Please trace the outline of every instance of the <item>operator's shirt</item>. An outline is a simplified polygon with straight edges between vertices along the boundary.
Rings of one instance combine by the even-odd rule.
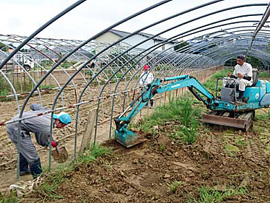
[[[245,76],[251,77],[251,81],[252,79],[252,66],[248,63],[244,62],[242,66],[238,65],[238,63],[235,67],[235,71],[234,69],[233,75],[237,77],[237,74],[240,73],[244,75]]]

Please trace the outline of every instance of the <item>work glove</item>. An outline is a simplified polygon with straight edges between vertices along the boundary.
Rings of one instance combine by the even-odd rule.
[[[51,144],[53,148],[54,146],[54,148],[58,146],[58,142],[53,140],[52,140]]]

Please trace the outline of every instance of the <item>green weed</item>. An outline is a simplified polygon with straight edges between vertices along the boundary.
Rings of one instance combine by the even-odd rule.
[[[161,151],[165,151],[166,147],[165,148],[165,144],[161,143],[160,145],[160,149]]]
[[[230,189],[229,189],[225,191],[220,191],[213,189],[209,188],[202,186],[204,187],[199,188],[200,199],[199,202],[208,203],[217,202],[221,202],[225,200],[229,197],[235,195],[241,195],[246,193],[247,192],[246,188]]]
[[[205,126],[203,130],[204,133],[207,134],[211,132],[211,130],[207,127]]]
[[[95,145],[91,145],[89,152],[89,155],[94,157],[95,159],[104,155],[110,154],[111,152],[111,150],[110,149],[105,147],[101,147],[100,145],[96,144]]]
[[[153,127],[153,126],[160,125],[164,124],[166,122],[175,121],[179,121],[183,124],[178,130],[178,131],[169,136],[176,139],[180,138],[186,143],[190,144],[194,143],[197,137],[198,119],[201,115],[201,109],[192,104],[194,100],[191,99],[189,94],[184,95],[186,96],[176,99],[170,99],[170,102],[162,106],[157,107],[151,116],[146,117],[140,122],[136,124],[132,124],[133,127],[136,127],[146,132],[151,132]]]
[[[232,72],[234,70],[228,69],[224,69],[212,75],[210,79],[205,83],[204,82],[204,87],[209,91],[214,94],[216,90],[216,82],[217,78],[222,77],[226,77],[228,72]],[[220,79],[218,88],[219,92],[221,90],[221,86],[222,80],[221,81]]]
[[[254,125],[253,127],[253,131],[257,132],[258,133],[264,132],[265,128],[258,125]]]
[[[185,97],[176,99],[170,99],[172,100],[168,103],[157,107],[151,116],[146,117],[142,123],[144,123],[149,121],[153,122],[152,121],[156,120],[157,122],[154,123],[161,123],[164,121],[174,120],[178,120],[182,119],[183,113],[183,109],[190,108],[193,104],[193,100],[186,96]],[[187,109],[185,112],[185,118],[186,120],[189,115],[189,113],[191,113],[190,109]],[[192,112],[194,115],[198,115],[198,112],[193,110]]]
[[[96,144],[92,144],[89,149],[83,155],[79,156],[75,163],[73,164],[76,166],[81,164],[88,163],[95,160],[99,157],[104,156],[102,155],[107,155],[113,152],[109,149],[105,147],[101,147],[100,145]]]
[[[185,127],[188,127],[190,123],[192,115],[193,115],[192,104],[190,101],[186,100],[184,103],[182,110],[182,122]]]
[[[43,89],[52,89],[56,87],[53,85],[42,85],[38,88]]]
[[[168,192],[171,194],[175,193],[178,187],[178,186],[182,185],[182,182],[180,181],[175,181],[177,180],[174,181],[170,184],[168,184]]]
[[[235,137],[235,145],[241,147],[243,147],[247,145],[247,143],[246,143],[244,138],[240,136],[236,136],[238,137]]]
[[[240,151],[238,147],[231,144],[226,144],[224,148],[225,148],[225,151],[229,156],[234,157],[236,156],[239,151]]]
[[[258,76],[261,78],[270,78],[270,74],[269,74],[266,72],[259,72]]]
[[[270,118],[270,113],[269,109],[266,113],[262,113],[257,115],[255,115],[255,121],[261,120],[266,121],[264,120],[269,120]]]
[[[8,196],[6,196],[0,193],[0,202],[3,203],[14,203],[19,202],[19,199],[16,195],[16,191],[12,191]]]
[[[181,126],[179,127],[179,131],[177,131],[177,134],[181,137],[183,142],[189,144],[193,144],[196,140],[197,136],[197,132],[198,124],[197,120],[193,120],[190,127],[189,128],[185,126]]]
[[[197,136],[198,122],[197,120],[200,114],[200,110],[199,112],[197,107],[194,108],[192,100],[185,100],[182,102],[181,109],[181,115],[180,119],[183,125],[181,125],[176,133],[177,136],[181,137],[181,138],[184,143],[193,144],[196,140]]]

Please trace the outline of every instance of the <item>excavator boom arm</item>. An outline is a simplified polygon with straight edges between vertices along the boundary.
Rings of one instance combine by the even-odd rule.
[[[126,124],[127,124],[132,120],[134,116],[138,114],[147,103],[153,98],[155,94],[160,93],[158,94],[174,90],[181,88],[188,87],[190,91],[194,94],[195,97],[209,107],[213,104],[214,98],[214,96],[195,78],[188,75],[182,75],[180,76],[173,77],[169,78],[166,78],[163,80],[158,79],[147,86],[138,97],[138,98],[134,100],[124,112],[116,119],[115,120],[116,125],[116,129],[119,130]],[[127,111],[131,108],[132,108],[130,112],[127,117],[122,116],[127,113]],[[163,85],[162,86],[162,82],[170,82],[168,81],[173,81],[173,82]]]

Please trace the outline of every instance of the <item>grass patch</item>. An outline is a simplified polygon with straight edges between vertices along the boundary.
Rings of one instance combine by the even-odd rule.
[[[235,157],[239,151],[240,151],[238,147],[231,144],[226,144],[224,148],[226,153],[230,156],[233,157]]]
[[[153,131],[153,127],[159,125],[163,125],[164,123],[174,121],[181,122],[181,124],[177,130],[170,136],[176,139],[180,139],[184,142],[190,144],[194,143],[197,137],[198,122],[198,118],[200,118],[201,114],[201,110],[198,105],[194,105],[194,100],[191,94],[186,94],[180,98],[174,99],[170,98],[170,102],[156,108],[152,115],[145,117],[140,123],[129,125],[136,128],[138,128],[146,132],[150,132]]]
[[[255,117],[255,121],[259,121],[257,120],[261,121],[260,120],[266,121],[264,120],[269,120],[270,118],[270,111],[269,110],[266,112],[261,112],[260,114],[256,114]]]
[[[181,111],[182,116],[180,118],[182,125],[179,126],[177,131],[171,136],[176,139],[180,138],[183,142],[188,144],[192,144],[195,142],[198,135],[197,133],[198,125],[198,119],[201,115],[201,110],[197,107],[194,108],[193,102],[192,101],[194,100],[184,100],[182,107],[182,113]]]
[[[210,79],[206,82],[203,84],[205,88],[213,94],[216,92],[216,82],[217,78],[222,77],[227,77],[227,73],[234,71],[231,69],[224,69],[212,75]],[[222,84],[222,80],[219,81],[218,91],[220,92],[221,90]]]
[[[161,151],[165,151],[166,147],[165,144],[161,143],[160,145],[160,149]]]
[[[51,85],[42,85],[38,88],[43,89],[52,89],[56,87],[57,86]]]
[[[134,127],[140,128],[146,132],[150,132],[152,127],[158,125],[162,124],[168,121],[178,120],[178,121],[182,119],[183,115],[183,107],[184,103],[191,102],[192,102],[192,98],[188,98],[183,98],[173,99],[168,103],[157,107],[153,113],[153,114],[144,118],[143,121],[136,124],[134,124]]]
[[[259,72],[258,75],[259,77],[264,78],[270,78],[270,74],[269,74],[266,72]]]
[[[191,124],[189,127],[185,126],[179,126],[179,130],[177,132],[176,130],[176,135],[180,137],[184,143],[191,144],[193,144],[195,142],[198,135],[197,132],[198,124],[197,120],[193,120],[192,119]]]
[[[223,191],[216,190],[216,189],[203,186],[198,189],[199,195],[199,199],[197,199],[191,196],[188,201],[190,203],[214,203],[223,202],[227,199],[233,196],[237,196],[246,194],[247,193],[247,189],[245,187],[234,189],[227,189]]]
[[[211,203],[214,202],[221,202],[225,200],[226,200],[226,198],[233,196],[245,194],[247,192],[246,188],[230,189],[228,189],[224,191],[220,191],[213,189],[205,187],[201,187],[200,189],[199,187],[200,200],[195,202]]]
[[[240,136],[236,136],[234,142],[236,146],[241,147],[247,146],[247,143],[244,138]]]
[[[111,150],[107,148],[102,147],[98,145],[92,145],[89,150],[85,152],[82,156],[78,157],[78,161],[77,159],[76,162],[66,165],[64,165],[58,168],[54,171],[52,173],[44,172],[45,180],[36,190],[37,195],[43,197],[43,200],[61,199],[63,198],[61,195],[57,194],[57,189],[64,181],[68,181],[68,175],[71,171],[76,170],[77,167],[82,164],[86,164],[96,160],[97,158],[111,153]]]
[[[8,196],[6,196],[0,193],[0,202],[3,203],[12,203],[19,202],[19,199],[16,195],[16,191],[12,191]]]
[[[264,132],[265,129],[266,128],[259,125],[254,125],[253,127],[253,131],[258,132],[256,133],[260,133]]]
[[[9,95],[9,93],[7,89],[4,89],[0,91],[0,97],[4,97],[8,95]],[[0,102],[3,102],[10,101],[14,98],[12,97],[8,97],[6,98],[0,98]]]
[[[95,144],[97,145],[91,145],[89,150],[85,152],[83,156],[79,157],[78,162],[84,163],[88,163],[90,161],[97,159],[97,158],[102,156],[105,155],[111,154],[113,152],[108,148],[104,147],[100,147],[102,146]]]
[[[14,88],[17,92],[18,93],[27,92],[31,91],[34,86],[33,82],[30,80],[26,80],[22,81],[12,81]],[[0,78],[0,87],[1,87],[0,91],[0,95],[2,96],[6,96],[12,94],[14,94],[13,93],[12,89],[8,83],[4,78]]]
[[[170,184],[168,184],[168,192],[171,194],[175,193],[177,189],[181,184],[182,186],[182,182],[180,181],[175,181],[177,180],[174,181]]]

